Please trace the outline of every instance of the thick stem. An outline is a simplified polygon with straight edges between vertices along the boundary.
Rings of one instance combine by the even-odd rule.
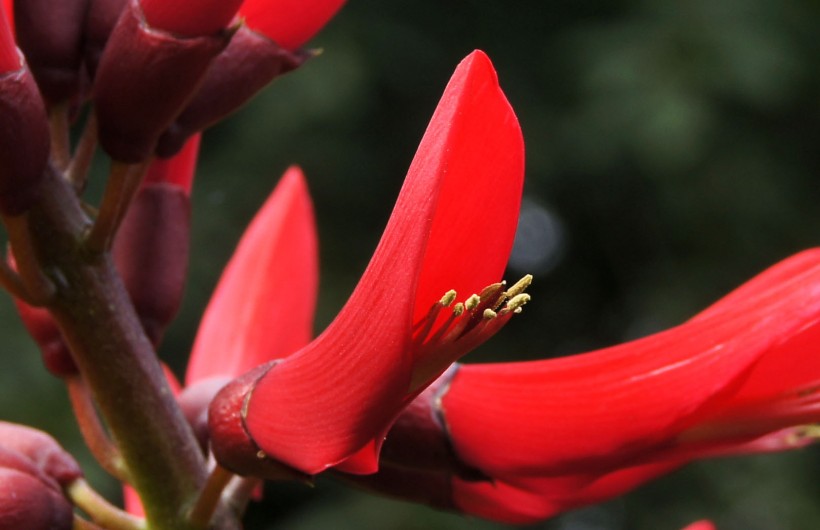
[[[49,306],[84,378],[119,449],[134,485],[143,500],[150,528],[154,530],[188,530],[192,528],[186,519],[187,512],[206,480],[206,465],[193,433],[176,403],[152,347],[145,335],[108,253],[90,253],[81,243],[90,223],[84,215],[69,183],[52,172],[43,187],[48,190],[31,212],[31,237],[40,262],[57,284],[57,292]],[[215,528],[239,527],[228,521]]]

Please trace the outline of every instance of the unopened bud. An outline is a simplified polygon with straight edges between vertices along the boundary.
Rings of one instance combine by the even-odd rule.
[[[82,48],[82,35],[88,0],[26,0],[21,2],[15,2],[14,15],[18,42],[25,55],[30,68],[45,99],[51,103],[58,103],[71,99],[78,94],[81,82]]]
[[[166,184],[150,184],[143,187],[137,194],[117,234],[113,248],[115,262],[151,343],[158,344],[165,330],[177,314],[181,301],[187,274],[190,226],[190,201],[186,191],[177,186]]]
[[[102,52],[119,17],[126,5],[128,0],[88,0],[88,6],[85,24],[85,37],[84,60],[89,73],[93,79],[96,72]]]
[[[25,212],[36,198],[46,165],[50,147],[50,136],[45,108],[35,81],[25,64],[20,62],[15,70],[0,71],[0,145],[0,212],[6,215],[16,215]],[[11,39],[0,39],[0,45],[7,53],[0,54],[7,59],[18,52]],[[7,24],[0,24],[0,32],[9,37],[9,30]],[[15,66],[14,62],[5,61],[5,66]]]
[[[59,490],[53,488],[44,483],[37,477],[12,469],[0,468],[0,530],[70,530],[73,525],[73,510],[72,506]]]
[[[93,97],[98,120],[100,144],[113,159],[123,162],[136,163],[146,160],[154,151],[159,137],[186,105],[197,89],[211,62],[230,41],[231,32],[226,30],[210,35],[185,38],[148,26],[137,0],[131,0],[113,30],[100,61],[95,81]]]
[[[231,114],[247,102],[259,91],[277,77],[289,72],[301,65],[311,55],[304,53],[292,52],[279,46],[266,37],[255,32],[243,25],[239,28],[228,46],[213,62],[195,96],[160,139],[157,149],[157,156],[166,157],[176,154],[190,135],[208,128]]]

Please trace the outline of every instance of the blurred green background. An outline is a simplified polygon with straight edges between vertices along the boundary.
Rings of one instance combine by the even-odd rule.
[[[289,163],[303,166],[315,201],[321,238],[322,284],[316,331],[322,330],[345,301],[374,248],[421,135],[454,66],[475,47],[485,50],[493,59],[503,87],[519,117],[527,146],[527,180],[521,226],[507,278],[534,272],[533,303],[500,334],[466,360],[541,358],[575,353],[630,339],[674,325],[770,264],[820,241],[820,60],[820,4],[812,0],[672,0],[514,2],[459,0],[450,2],[353,0],[312,44],[325,52],[295,73],[276,82],[245,109],[206,135],[194,195],[193,258],[183,309],[162,347],[161,356],[181,373],[200,316],[209,295],[242,230]],[[677,529],[697,518],[712,517],[722,530],[820,529],[820,451],[809,449],[789,454],[698,463],[611,503],[562,516],[534,527],[559,530]],[[251,507],[248,529],[351,529],[506,528],[498,525],[365,495],[324,479],[316,487],[270,486],[264,501]],[[0,416],[51,431],[87,460],[60,383],[45,373],[6,296],[0,306],[3,346],[0,358]],[[116,497],[116,486],[88,463],[92,483]]]

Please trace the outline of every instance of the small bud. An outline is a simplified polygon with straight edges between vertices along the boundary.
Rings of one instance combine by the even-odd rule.
[[[153,154],[159,137],[183,109],[197,89],[211,62],[229,42],[232,33],[226,30],[204,36],[185,38],[148,26],[137,0],[131,0],[113,30],[100,61],[94,85],[93,98],[98,119],[100,145],[114,160],[129,163],[142,162]]]
[[[85,39],[84,58],[87,69],[92,78],[95,74],[103,51],[113,29],[129,0],[88,0],[88,8],[85,23]]]
[[[40,89],[45,99],[51,103],[58,103],[69,100],[78,95],[81,82],[82,48],[82,34],[88,0],[61,0],[57,2],[50,0],[27,0],[15,2],[14,12],[17,39]]]
[[[239,28],[228,46],[213,62],[196,94],[160,139],[156,154],[162,158],[174,155],[190,135],[214,125],[241,107],[274,79],[300,66],[310,55],[302,53],[289,51],[243,25]]]
[[[113,253],[115,262],[146,332],[154,345],[158,345],[165,330],[177,314],[181,302],[187,274],[190,232],[190,202],[189,195],[195,167],[199,140],[197,135],[179,155],[167,161],[156,160],[152,163],[144,181],[125,217],[114,242]]]
[[[37,477],[12,469],[0,468],[0,530],[70,530],[73,526],[73,510],[72,506],[59,490],[53,488],[44,483]]]
[[[82,471],[73,457],[68,453],[49,435],[33,428],[7,422],[0,421],[0,448],[10,452],[14,452],[24,457],[41,473],[45,476],[56,481],[61,486],[66,486],[82,476]]]
[[[45,108],[36,84],[15,45],[5,18],[4,13],[0,12],[0,63],[0,133],[0,212],[6,215],[17,215],[25,212],[36,198],[46,165],[50,147],[50,136]]]
[[[15,306],[25,327],[40,349],[45,367],[53,374],[58,377],[64,377],[77,374],[78,370],[69,350],[56,323],[50,313],[45,309],[31,306],[19,300],[15,300]]]

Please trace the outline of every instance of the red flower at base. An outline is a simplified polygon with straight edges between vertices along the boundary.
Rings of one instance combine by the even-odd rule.
[[[399,417],[384,447],[382,464],[392,468],[393,477],[364,480],[366,487],[394,493],[392,484],[403,474],[414,473],[443,481],[445,490],[437,498],[447,498],[454,509],[492,519],[518,523],[544,519],[571,508],[612,498],[698,458],[784,450],[810,444],[814,436],[803,426],[820,420],[820,248],[796,255],[767,270],[684,324],[642,339],[590,353],[545,361],[455,366]],[[436,445],[412,443],[420,431],[440,441],[434,454],[423,452]]]

